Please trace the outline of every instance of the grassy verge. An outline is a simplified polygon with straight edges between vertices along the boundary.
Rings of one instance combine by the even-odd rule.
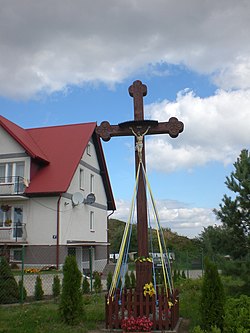
[[[4,306],[0,307],[0,333],[64,333],[68,332],[75,333],[84,333],[97,328],[101,324],[103,325],[105,319],[104,300],[104,296],[100,295],[84,296],[85,310],[82,317],[82,323],[72,327],[64,324],[61,320],[58,314],[58,304],[52,303],[41,303],[12,306]]]

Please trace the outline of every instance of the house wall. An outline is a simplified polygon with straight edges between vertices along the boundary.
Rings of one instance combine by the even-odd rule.
[[[60,244],[65,244],[69,241],[86,241],[107,242],[107,198],[105,192],[97,158],[93,143],[90,141],[90,155],[88,155],[87,150],[84,153],[67,192],[69,196],[76,192],[82,193],[84,198],[91,192],[90,183],[91,175],[94,175],[94,192],[96,199],[95,203],[92,205],[88,205],[83,203],[73,207],[70,197],[69,199],[62,197],[60,208],[61,214],[60,222],[61,220]],[[94,229],[90,231],[90,211],[94,212]],[[83,169],[84,179],[84,186],[80,188],[80,173]]]

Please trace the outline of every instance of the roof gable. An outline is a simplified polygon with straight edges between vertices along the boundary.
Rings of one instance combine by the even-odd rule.
[[[48,158],[41,149],[36,143],[26,130],[20,127],[2,116],[0,116],[0,124],[9,134],[14,139],[22,146],[29,156],[38,161],[41,163],[48,164],[49,162]]]
[[[61,193],[66,192],[86,147],[96,127],[96,123],[85,123],[87,124],[68,125],[51,127],[28,129],[27,131],[37,144],[45,151],[49,159],[50,163],[39,170],[34,177],[26,191],[26,194],[39,193]]]

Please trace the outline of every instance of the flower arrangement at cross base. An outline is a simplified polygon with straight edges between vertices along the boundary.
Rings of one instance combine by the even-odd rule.
[[[153,322],[148,318],[144,316],[142,317],[136,317],[131,316],[131,317],[123,319],[121,324],[121,328],[122,328],[124,332],[151,332],[152,326],[153,326]]]
[[[148,283],[146,283],[143,288],[144,290],[143,292],[144,294],[145,297],[147,294],[151,297],[155,294],[156,294],[156,291],[155,290],[152,282]]]

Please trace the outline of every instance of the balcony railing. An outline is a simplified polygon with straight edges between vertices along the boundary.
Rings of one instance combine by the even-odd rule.
[[[21,242],[26,241],[27,237],[26,228],[26,224],[24,223],[14,223],[14,225],[9,227],[0,227],[0,242]]]
[[[18,176],[11,176],[7,177],[0,177],[0,195],[12,195],[23,194],[25,190],[27,184],[27,180],[25,178]]]

